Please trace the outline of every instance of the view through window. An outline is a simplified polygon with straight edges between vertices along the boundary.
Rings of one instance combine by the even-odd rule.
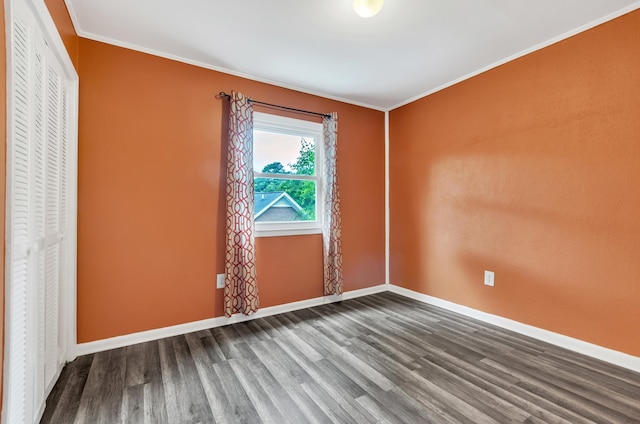
[[[322,125],[318,123],[255,112],[254,117],[254,161],[255,221],[258,232],[272,230],[294,232],[320,228],[319,215],[321,182],[320,161],[321,152],[320,145]]]

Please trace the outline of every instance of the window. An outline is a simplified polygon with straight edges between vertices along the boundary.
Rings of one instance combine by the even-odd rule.
[[[322,124],[258,112],[254,112],[254,196],[254,213],[257,236],[273,236],[322,233]]]

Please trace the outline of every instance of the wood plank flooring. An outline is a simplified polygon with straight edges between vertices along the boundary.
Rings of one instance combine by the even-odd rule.
[[[640,375],[630,371],[390,293],[383,293],[356,299],[80,357],[67,365],[49,398],[41,424],[149,423],[158,424],[252,423],[578,423],[640,423]]]

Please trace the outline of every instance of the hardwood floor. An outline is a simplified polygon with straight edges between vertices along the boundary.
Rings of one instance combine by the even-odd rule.
[[[630,371],[390,293],[384,293],[328,305],[80,357],[67,365],[51,394],[41,423],[49,424],[182,423],[526,423],[640,423],[640,375]]]

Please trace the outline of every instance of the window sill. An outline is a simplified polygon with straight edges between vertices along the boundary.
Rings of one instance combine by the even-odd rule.
[[[262,237],[271,237],[294,236],[305,235],[318,234],[322,234],[322,228],[305,228],[283,229],[256,229],[255,236],[259,238]]]

